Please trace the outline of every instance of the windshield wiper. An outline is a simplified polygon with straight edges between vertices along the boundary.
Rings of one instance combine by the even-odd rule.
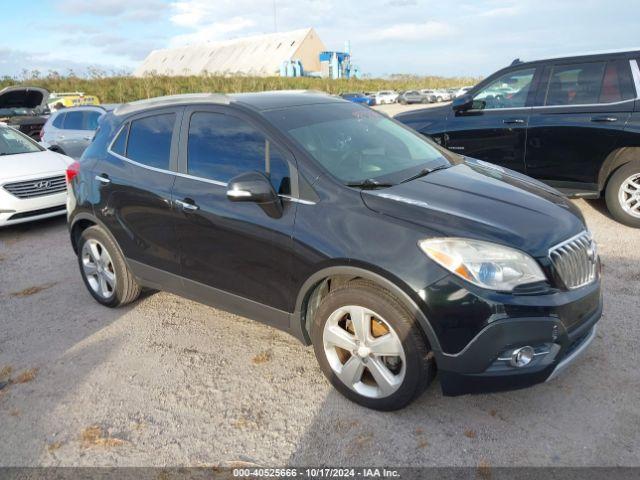
[[[405,183],[416,179],[427,175],[436,171],[445,169],[450,167],[450,165],[444,164],[431,168],[425,168],[421,169],[418,173],[401,181],[400,183]]]
[[[369,189],[373,189],[391,187],[396,184],[390,183],[379,182],[373,179],[369,178],[359,182],[350,182],[345,185],[352,187],[360,188],[365,190]]]

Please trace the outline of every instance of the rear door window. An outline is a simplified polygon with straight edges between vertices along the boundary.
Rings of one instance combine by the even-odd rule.
[[[64,124],[64,130],[83,130],[83,122],[84,116],[83,112],[79,111],[74,111],[72,112],[67,112],[65,117]]]
[[[554,106],[565,105],[569,106],[613,103],[628,100],[634,98],[635,94],[628,62],[615,60],[607,62],[592,62],[579,64],[553,65],[550,75],[547,90],[545,105]]]
[[[148,166],[165,170],[169,170],[171,143],[176,115],[173,113],[145,117],[131,122],[130,127],[126,150],[126,157],[134,161]]]
[[[252,171],[264,172],[270,179],[277,193],[290,194],[290,177],[288,164],[282,151],[253,126],[240,118],[219,113],[205,112],[194,112],[190,118],[187,153],[187,170],[190,175],[226,183],[237,175]]]

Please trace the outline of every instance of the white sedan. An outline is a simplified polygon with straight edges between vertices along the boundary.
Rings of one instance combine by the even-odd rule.
[[[33,140],[12,128],[0,123],[0,227],[60,215],[66,213],[66,168],[74,162],[71,158],[45,149]]]
[[[398,93],[391,91],[381,91],[376,93],[375,97],[377,105],[388,104],[392,104],[397,102],[399,95]]]

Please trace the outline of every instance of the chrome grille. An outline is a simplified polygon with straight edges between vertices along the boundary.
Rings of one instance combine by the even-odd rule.
[[[5,184],[3,188],[13,195],[21,199],[24,199],[60,193],[66,191],[66,181],[64,175],[49,177]]]
[[[589,233],[584,232],[552,248],[549,252],[549,256],[559,277],[568,289],[575,289],[591,283],[596,277],[598,260],[596,243],[592,239]]]

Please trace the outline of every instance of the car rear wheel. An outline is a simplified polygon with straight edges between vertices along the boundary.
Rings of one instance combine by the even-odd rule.
[[[137,299],[141,290],[127,266],[122,255],[116,245],[106,233],[99,226],[93,226],[83,231],[78,242],[78,260],[81,274],[84,282],[91,295],[100,303],[109,307],[116,307],[130,303]]]
[[[606,188],[605,195],[607,206],[613,217],[620,222],[631,227],[640,228],[640,161],[636,160],[628,163],[619,168],[610,178]]]
[[[333,290],[323,299],[316,313],[311,331],[316,356],[324,374],[339,392],[354,402],[369,408],[388,411],[403,408],[416,398],[426,387],[435,376],[435,365],[428,345],[414,319],[399,301],[387,291],[368,281],[355,280]]]

